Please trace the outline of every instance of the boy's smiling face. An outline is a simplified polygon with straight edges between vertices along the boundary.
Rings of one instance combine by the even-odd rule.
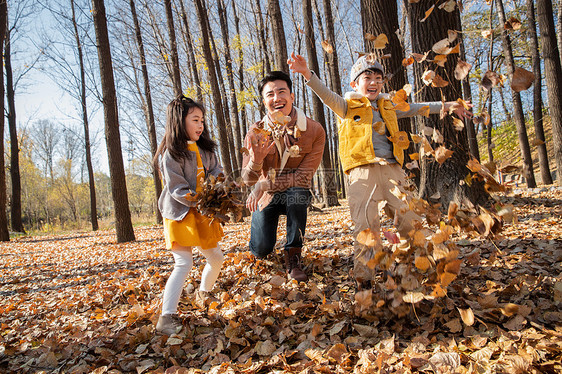
[[[384,84],[384,78],[381,72],[371,70],[367,70],[360,74],[358,78],[350,83],[351,87],[357,92],[368,98],[371,101],[375,100],[381,92]]]

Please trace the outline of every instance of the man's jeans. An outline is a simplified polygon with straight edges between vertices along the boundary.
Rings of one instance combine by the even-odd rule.
[[[276,241],[277,228],[280,215],[287,215],[287,237],[285,249],[296,247],[302,248],[307,218],[307,209],[312,196],[308,189],[300,187],[293,187],[284,191],[275,193],[270,204],[261,211],[256,211],[252,213],[251,226],[251,236],[249,246],[251,252],[258,258],[263,258],[273,251]]]

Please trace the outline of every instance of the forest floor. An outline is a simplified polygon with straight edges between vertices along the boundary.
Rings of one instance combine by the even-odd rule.
[[[520,191],[505,198],[514,205],[519,223],[505,225],[500,237],[490,240],[459,233],[455,239],[463,261],[459,275],[449,286],[447,297],[419,302],[405,318],[357,315],[355,305],[356,286],[350,275],[352,264],[352,225],[346,204],[309,215],[304,262],[310,280],[305,284],[286,280],[279,244],[276,253],[264,260],[255,260],[248,251],[249,219],[237,224],[226,224],[223,243],[225,262],[215,290],[221,302],[202,311],[191,302],[193,291],[198,285],[205,260],[197,254],[180,303],[179,312],[187,329],[176,337],[154,335],[162,292],[173,263],[171,255],[164,247],[162,227],[156,226],[135,228],[136,242],[117,244],[114,231],[86,232],[49,236],[21,237],[0,245],[0,373],[7,373],[322,373],[399,373],[422,372],[493,373],[562,373],[562,190],[555,188]],[[283,242],[284,227],[281,221],[278,239]],[[473,318],[466,317],[469,309]]]

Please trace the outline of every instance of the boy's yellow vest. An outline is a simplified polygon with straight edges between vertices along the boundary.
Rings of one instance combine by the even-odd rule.
[[[361,165],[364,165],[376,162],[376,156],[374,150],[372,141],[373,119],[372,107],[369,99],[365,97],[359,98],[346,98],[347,106],[347,112],[345,118],[338,118],[339,150],[342,167],[347,175],[351,169]],[[379,99],[377,103],[381,116],[391,137],[399,131],[396,114],[394,106],[390,100],[384,99]],[[403,164],[404,156],[403,151],[393,144],[393,154],[399,164]]]

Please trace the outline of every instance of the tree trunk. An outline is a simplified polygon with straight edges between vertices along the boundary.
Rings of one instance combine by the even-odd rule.
[[[470,154],[480,162],[480,157],[476,131],[474,123],[471,119],[466,119],[462,122],[464,122],[467,132]],[[468,102],[472,102],[472,96],[470,84],[468,76],[462,80],[463,99]],[[460,33],[458,37],[460,44],[460,58],[462,61],[466,61],[466,52],[464,42],[464,34]],[[456,12],[458,24],[461,24],[460,12]]]
[[[136,11],[134,0],[130,0],[129,2],[135,30],[136,41],[139,53],[144,86],[145,105],[144,109],[145,117],[150,144],[151,154],[153,158],[157,151],[158,146],[155,125],[155,120],[152,99],[151,89],[150,85],[143,39]],[[162,191],[162,184],[159,173],[155,165],[152,165],[152,173],[155,190],[154,202],[156,218],[157,223],[162,223],[163,221],[160,211],[158,208],[158,200]]]
[[[222,35],[224,42],[225,59],[226,73],[229,87],[230,99],[230,108],[231,112],[230,117],[234,119],[234,123],[230,123],[234,137],[234,148],[235,152],[234,154],[237,161],[237,167],[234,178],[238,176],[238,171],[241,167],[242,163],[242,152],[235,150],[240,150],[242,147],[242,141],[240,129],[240,123],[238,115],[238,105],[236,95],[230,46],[230,38],[228,30],[228,21],[224,4],[224,0],[218,0],[217,4],[218,6],[219,16]]]
[[[365,53],[375,53],[379,59],[385,70],[385,74],[392,76],[387,85],[390,91],[401,89],[406,83],[405,69],[402,65],[402,61],[404,56],[400,41],[396,32],[399,28],[397,2],[384,0],[361,0],[361,10],[363,33],[369,33],[375,36],[382,34],[386,35],[389,43],[385,49],[375,49],[373,41],[364,38]],[[379,58],[384,54],[391,54],[391,58],[385,59]]]
[[[194,0],[201,30],[202,40],[202,46],[206,63],[208,68],[207,70],[211,88],[215,109],[215,115],[217,119],[217,127],[219,135],[219,140],[223,166],[227,175],[232,175],[231,163],[231,156],[229,150],[228,137],[225,126],[224,113],[215,65],[211,52],[208,25],[207,13],[202,0]]]
[[[339,61],[337,51],[338,47],[336,42],[335,35],[334,21],[331,3],[331,0],[323,0],[325,23],[326,21],[326,35],[328,43],[333,47],[333,52],[327,55],[328,61],[328,72],[330,76],[330,85],[331,90],[342,96],[342,85],[339,67]],[[338,146],[339,142],[338,137],[337,128],[334,128],[331,139],[333,147],[334,175],[337,179],[337,183],[342,193],[342,198],[346,198],[345,183],[345,177],[339,161],[339,153]]]
[[[106,19],[104,0],[92,0],[92,11],[95,29],[103,97],[105,132],[108,155],[112,194],[114,204],[117,241],[121,243],[135,240],[130,214],[121,146],[116,95],[111,54]]]
[[[275,50],[275,54],[274,58],[275,62],[274,66],[274,70],[280,70],[289,73],[288,63],[287,65],[288,56],[282,15],[279,0],[268,0],[268,9],[269,17],[272,27],[273,42]]]
[[[239,90],[240,92],[244,91],[245,85],[244,80],[244,76],[243,49],[238,45],[239,57],[239,66],[238,70],[239,80]],[[241,129],[241,139],[245,139],[248,127],[248,120],[245,103],[242,103],[240,110]],[[235,0],[231,0],[232,7],[232,11],[234,15],[235,29],[239,40],[241,36],[239,25],[240,21],[237,13],[236,8]]]
[[[442,145],[455,153],[441,165],[433,159],[426,157],[421,161],[421,169],[419,193],[422,198],[427,199],[432,197],[431,201],[438,200],[445,210],[451,201],[461,204],[467,199],[475,204],[485,204],[488,200],[488,195],[485,191],[482,183],[473,183],[471,187],[460,183],[470,172],[466,166],[470,158],[467,132],[466,128],[460,131],[455,130],[452,125],[452,118],[448,116],[441,120],[436,115],[429,118],[420,118],[420,124],[438,129],[443,136],[444,140]],[[408,14],[411,28],[412,50],[420,53],[431,50],[435,43],[447,37],[448,30],[461,30],[461,26],[458,22],[459,18],[454,12],[458,12],[457,8],[452,13],[436,8],[424,22],[419,21],[425,17],[425,11],[435,4],[433,0],[422,0],[418,3],[409,4],[410,10]],[[433,65],[414,64],[415,87],[418,87],[420,100],[424,102],[446,100],[456,100],[461,90],[461,83],[454,79],[449,81],[449,85],[440,89],[426,87],[421,79],[423,73],[426,68],[434,69]],[[438,70],[439,75],[443,77],[453,77],[456,62],[449,58],[444,67],[445,72]],[[440,144],[432,144],[435,149]]]
[[[539,53],[538,39],[536,29],[535,13],[533,0],[527,0],[528,33],[531,41],[530,49],[532,60],[533,72],[535,76],[535,80],[533,86],[533,121],[535,132],[535,138],[543,144],[537,144],[541,177],[542,184],[552,184],[552,179],[550,171],[543,124],[542,103],[542,92],[541,63]]]
[[[10,241],[7,216],[7,200],[6,177],[4,153],[4,138],[5,116],[1,114],[0,119],[0,164],[3,166],[0,169],[0,241]],[[4,39],[6,35],[7,27],[7,1],[0,1],[0,46],[4,46]],[[0,73],[0,96],[3,100],[0,100],[0,113],[4,113],[4,75]],[[3,62],[3,57],[0,55],[0,62]]]
[[[553,15],[552,0],[537,0],[537,12],[540,31],[546,82],[547,88],[549,109],[551,117],[554,148],[554,155],[557,167],[557,184],[562,187],[562,85],[562,72],[560,54],[557,46],[556,39]]]
[[[531,152],[526,127],[521,98],[520,93],[512,90],[513,114],[513,118],[517,128],[520,148],[523,160],[523,175],[526,179],[527,185],[530,189],[536,187],[536,183],[534,175],[533,164]],[[506,29],[502,26],[506,23],[506,19],[503,4],[503,0],[498,0],[498,13],[500,22],[500,26],[502,38],[503,50],[505,57],[505,61],[507,65],[507,71],[511,83],[516,67],[512,51],[511,40]]]
[[[194,53],[193,42],[186,13],[184,4],[184,0],[179,0],[180,6],[181,16],[185,30],[184,35],[186,42],[186,48],[189,65],[196,89],[197,97],[198,102],[204,102],[203,94],[202,94],[200,77],[198,71]]]
[[[225,130],[227,135],[229,152],[231,159],[231,170],[236,171],[240,170],[236,153],[234,141],[234,137],[232,123],[230,115],[227,93],[225,87],[219,55],[208,17],[207,18],[207,29],[209,33],[209,39],[211,42],[212,54],[214,61],[216,75],[222,104]]]
[[[322,177],[322,192],[324,203],[328,207],[340,205],[337,196],[337,192],[335,176],[330,172],[332,163],[330,156],[329,147],[325,147],[323,155],[321,171]],[[316,50],[313,24],[311,0],[305,0],[303,3],[303,11],[305,38],[307,52],[311,69],[318,73],[319,69]],[[320,123],[324,128],[327,134],[329,133],[326,126],[323,104],[317,95],[313,95],[312,103],[313,107],[314,119]]]
[[[271,66],[267,44],[267,41],[265,35],[265,30],[262,13],[261,9],[260,0],[255,0],[254,2],[256,9],[254,13],[257,20],[257,24],[258,30],[257,28],[258,35],[257,35],[263,59],[264,59],[263,64],[263,68],[264,74],[271,72]]]
[[[486,132],[487,146],[488,156],[489,162],[494,162],[494,157],[492,143],[492,135],[493,125],[492,114],[493,104],[492,106],[493,91],[491,87],[485,100],[488,100],[488,113],[490,117],[490,120],[488,124],[482,126],[486,126]],[[488,70],[494,71],[493,61],[494,43],[494,34],[492,31],[490,38],[490,44],[488,54]],[[489,26],[490,30],[493,30],[494,1],[492,0],[490,5],[489,22]],[[503,94],[502,97],[502,103],[503,101]]]
[[[11,30],[8,29],[6,33],[4,57],[6,76],[6,97],[8,105],[8,111],[7,115],[9,127],[10,139],[10,172],[12,189],[11,204],[11,223],[13,231],[21,232],[25,232],[22,220],[21,191],[21,182],[19,160],[19,150],[16,121],[15,100],[15,96],[13,80],[13,74],[11,60],[11,47],[10,38]]]
[[[85,70],[83,56],[82,44],[78,30],[78,26],[76,21],[74,0],[70,0],[73,27],[78,54],[80,73],[80,97],[83,123],[84,129],[85,151],[86,162],[88,171],[88,177],[90,197],[90,218],[93,232],[94,231],[98,230],[97,209],[95,185],[94,173],[91,156],[91,146],[89,134],[89,126],[86,97],[86,87]]]
[[[558,48],[560,56],[561,66],[562,64],[562,0],[558,0],[558,10],[557,25],[556,29],[558,30],[557,35]]]
[[[399,28],[399,24],[397,2],[384,0],[361,0],[361,10],[363,34],[369,33],[375,36],[382,34],[387,36],[389,43],[384,49],[375,49],[374,42],[364,38],[365,53],[375,53],[379,61],[384,67],[386,77],[390,78],[388,82],[385,86],[387,92],[400,89],[407,83],[406,76],[406,70],[402,65],[404,54],[401,43],[396,32]],[[398,120],[400,130],[413,133],[412,119],[408,118]],[[412,143],[405,155],[404,165],[411,161],[409,155],[411,153],[417,152],[415,145]],[[385,54],[390,54],[392,58],[384,59],[380,58]]]
[[[170,40],[171,63],[172,65],[171,69],[172,73],[172,81],[175,98],[176,97],[182,94],[181,76],[180,73],[177,45],[173,16],[172,8],[171,4],[171,0],[164,0],[164,4],[166,15],[168,32]]]
[[[490,90],[488,98],[489,102],[488,103],[488,113],[490,116],[490,120],[486,128],[487,140],[487,146],[489,162],[493,162],[494,161],[494,157],[492,143],[493,145],[492,136],[493,124],[492,115],[492,111],[493,107],[492,102],[493,91],[491,90]]]

